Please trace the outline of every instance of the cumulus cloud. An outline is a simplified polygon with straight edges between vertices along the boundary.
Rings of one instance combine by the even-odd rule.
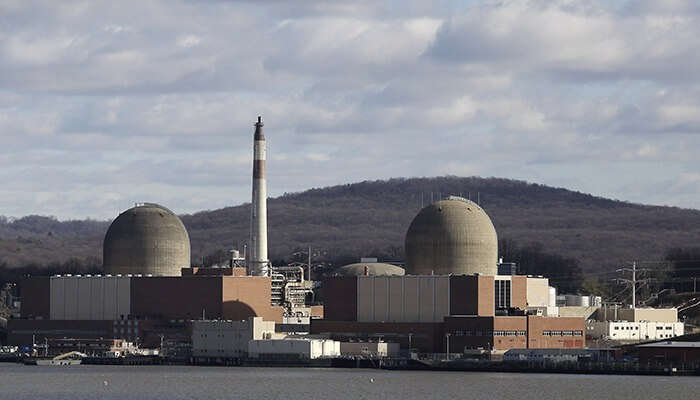
[[[541,0],[396,2],[390,7],[376,2],[258,1],[47,2],[29,0],[0,2],[0,178],[4,184],[0,199],[0,214],[18,216],[33,213],[57,215],[62,218],[107,217],[137,201],[158,201],[181,213],[241,203],[249,200],[252,122],[263,114],[268,132],[270,194],[367,179],[450,174],[513,177],[632,201],[699,208],[698,166],[694,149],[700,148],[700,58],[700,8],[695,1],[663,1]]]

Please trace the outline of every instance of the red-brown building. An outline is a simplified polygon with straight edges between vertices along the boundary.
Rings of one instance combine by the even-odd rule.
[[[382,339],[401,343],[404,348],[410,346],[423,352],[446,352],[449,341],[449,352],[460,352],[470,349],[486,349],[505,350],[517,348],[585,348],[585,322],[583,318],[564,318],[527,315],[528,297],[528,276],[499,277],[472,275],[456,276],[405,276],[351,277],[331,278],[324,282],[325,320],[312,320],[311,333],[326,334],[338,339]]]
[[[696,365],[700,366],[700,342],[681,342],[668,341],[645,344],[637,346],[640,364],[662,364],[667,365],[671,364],[678,365]]]
[[[186,321],[200,318],[242,320],[258,316],[270,321],[282,322],[283,308],[270,305],[271,291],[270,278],[265,277],[209,275],[205,274],[180,277],[114,276],[65,276],[28,278],[21,282],[20,287],[22,299],[21,318],[8,322],[8,342],[14,344],[31,344],[33,335],[36,342],[46,337],[73,338],[118,338],[133,341],[138,337],[142,342],[150,333],[159,335],[167,331],[173,333],[186,330]]]

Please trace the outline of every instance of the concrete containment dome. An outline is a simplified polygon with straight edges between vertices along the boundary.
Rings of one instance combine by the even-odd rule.
[[[120,214],[111,224],[104,238],[103,253],[104,273],[109,274],[150,274],[158,276],[181,276],[181,267],[190,267],[190,241],[186,228],[180,219],[171,211],[157,204],[147,203],[141,203]]]
[[[413,220],[407,232],[405,241],[406,261],[406,274],[415,275],[476,274],[497,275],[497,265],[498,243],[496,231],[489,217],[479,205],[461,197],[452,196],[447,199],[436,202],[422,209]]]
[[[394,275],[401,276],[405,274],[404,269],[398,266],[390,264],[376,262],[378,263],[354,263],[343,266],[337,269],[335,273],[339,276],[360,276],[365,275],[365,269],[366,271],[366,275],[373,276],[381,276]]]

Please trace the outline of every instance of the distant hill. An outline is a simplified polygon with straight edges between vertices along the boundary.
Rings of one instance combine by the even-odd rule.
[[[500,238],[510,238],[523,245],[538,242],[544,245],[545,250],[579,260],[583,271],[593,271],[618,266],[629,260],[661,260],[668,248],[698,246],[700,242],[700,211],[670,207],[648,206],[607,199],[564,189],[506,179],[468,177],[439,177],[371,181],[309,190],[270,199],[268,204],[270,257],[274,260],[288,259],[293,251],[311,246],[324,252],[322,258],[337,264],[352,261],[362,256],[378,256],[383,259],[399,260],[403,259],[403,239],[409,224],[422,205],[449,195],[460,195],[479,201],[492,219]],[[0,263],[15,266],[31,263],[45,264],[54,261],[62,262],[71,258],[101,258],[102,238],[110,222],[89,220],[60,222],[53,218],[30,216],[14,220],[0,219]],[[206,255],[240,246],[247,241],[249,233],[250,203],[237,206],[181,216],[191,236],[193,261],[197,263]]]

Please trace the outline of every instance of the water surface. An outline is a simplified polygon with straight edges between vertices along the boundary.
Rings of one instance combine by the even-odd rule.
[[[0,364],[0,399],[16,400],[29,399],[79,400],[84,399],[151,399],[155,400],[188,399],[281,399],[292,400],[325,399],[431,399],[524,400],[528,399],[547,400],[618,399],[645,400],[660,399],[669,400],[700,399],[700,377],[671,377],[535,374],[461,372],[422,372],[349,369],[253,368],[227,367],[151,366],[91,366],[47,367]]]

